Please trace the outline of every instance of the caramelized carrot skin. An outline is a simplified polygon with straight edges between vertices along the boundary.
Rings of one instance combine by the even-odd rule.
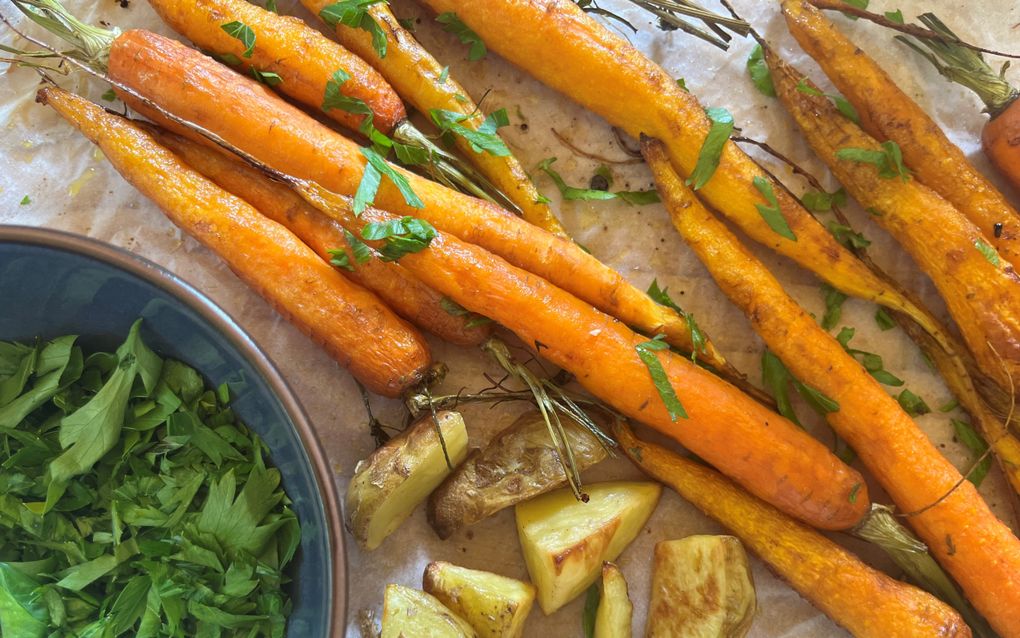
[[[805,50],[821,67],[844,97],[852,103],[859,115],[862,129],[879,140],[891,139],[899,145],[906,163],[920,181],[954,205],[975,224],[986,239],[1010,263],[1020,266],[1020,215],[1002,194],[967,159],[963,152],[951,142],[935,121],[894,82],[876,62],[839,31],[820,11],[805,0],[784,0],[781,4],[790,32]],[[996,224],[1003,225],[998,237],[994,231]],[[1020,162],[1020,151],[1013,156]]]
[[[823,529],[844,529],[858,522],[868,504],[861,476],[803,430],[684,357],[665,350],[658,357],[690,418],[672,421],[635,347],[648,339],[532,273],[521,270],[489,252],[442,232],[426,250],[402,257],[400,263],[427,284],[472,311],[488,316],[515,333],[525,344],[533,344],[542,357],[572,373],[587,390],[622,413],[651,426],[678,441],[755,494],[793,516]],[[390,214],[369,208],[357,219],[339,199],[329,200],[334,217],[354,233],[366,223],[394,219]],[[860,489],[856,500],[848,495]]]
[[[422,379],[431,361],[427,343],[411,326],[394,315],[377,297],[342,277],[282,226],[260,215],[251,206],[208,181],[134,125],[77,96],[49,86],[40,91],[39,100],[48,104],[102,149],[106,157],[128,181],[158,205],[170,220],[222,258],[233,271],[281,314],[321,346],[371,391],[395,398]]]
[[[130,30],[117,37],[110,52],[109,74],[185,120],[198,124],[267,164],[296,177],[311,179],[338,193],[354,195],[367,163],[358,146],[279,99],[263,86],[237,74],[191,48],[148,31]],[[463,240],[486,248],[520,267],[540,275],[604,311],[649,334],[665,333],[669,342],[689,351],[692,345],[687,321],[666,307],[657,304],[621,276],[570,241],[541,230],[497,206],[461,194],[398,168],[426,206],[422,209],[411,208],[388,179],[384,179],[375,200],[377,206],[398,214],[419,216]],[[122,99],[139,112],[161,123],[166,120],[128,95],[121,94]],[[711,347],[698,358],[720,369],[726,366],[722,356]],[[173,131],[191,133],[169,123]]]
[[[997,115],[986,124],[982,132],[982,143],[984,151],[996,167],[1016,188],[1020,189],[1020,100],[1014,100],[1006,109]]]
[[[478,345],[492,333],[491,324],[468,327],[466,317],[453,315],[442,308],[442,296],[422,283],[396,263],[372,259],[360,264],[355,261],[341,227],[308,204],[286,186],[270,180],[258,171],[187,139],[151,126],[149,131],[158,142],[178,155],[190,166],[229,192],[244,199],[269,218],[287,227],[327,262],[332,259],[331,250],[342,249],[347,251],[354,271],[341,270],[341,274],[378,295],[387,305],[409,321],[451,343],[466,346]]]
[[[338,70],[344,70],[351,78],[341,85],[342,94],[365,101],[374,114],[373,125],[386,134],[408,116],[400,98],[381,76],[367,63],[295,17],[278,15],[244,0],[149,0],[150,4],[169,26],[204,50],[236,57],[245,73],[254,70],[277,73],[282,81],[274,88],[315,110],[322,106],[327,84]],[[251,28],[257,38],[250,58],[244,56],[245,46],[239,39],[228,34],[220,27],[236,20]],[[351,130],[357,130],[364,116],[335,108],[327,112],[328,116]]]
[[[914,179],[882,178],[873,165],[838,158],[835,153],[844,148],[881,150],[877,142],[849,120],[840,115],[826,98],[804,94],[795,88],[803,77],[768,49],[766,55],[778,94],[816,152],[850,193],[866,208],[872,211],[875,221],[888,230],[932,279],[958,325],[965,341],[985,374],[998,381],[1002,387],[1009,387],[1008,375],[1020,379],[1020,281],[1011,264],[995,255],[988,257],[982,250],[994,252],[976,226],[944,199]]]
[[[902,408],[860,365],[789,296],[764,265],[754,257],[724,225],[701,206],[671,168],[662,148],[654,144],[646,145],[646,155],[677,228],[708,269],[724,293],[748,316],[755,330],[797,378],[805,380],[839,404],[839,410],[826,416],[830,424],[854,449],[902,512],[921,512],[907,519],[945,568],[954,576],[974,604],[1004,636],[1020,636],[1020,542],[1006,525],[997,519],[975,488],[946,460]]]
[[[822,535],[745,492],[717,472],[657,445],[641,441],[634,436],[629,427],[623,426],[614,431],[621,448],[634,463],[651,477],[663,483],[735,534],[782,578],[819,609],[858,638],[968,638],[972,632],[954,609],[922,590],[894,579],[868,566],[853,554]]]
[[[442,65],[400,24],[385,2],[368,7],[368,12],[380,26],[387,39],[386,57],[379,56],[372,43],[372,35],[365,30],[338,23],[335,32],[342,44],[350,49],[378,70],[415,109],[427,116],[432,109],[441,109],[469,116],[462,124],[476,129],[484,122],[484,114],[465,89],[450,76],[449,68]],[[554,234],[569,238],[568,234],[549,206],[542,201],[540,194],[523,167],[513,154],[501,157],[485,152],[477,153],[462,136],[455,136],[454,141],[461,153],[497,188],[508,196],[520,209],[525,220]],[[316,16],[334,0],[302,0],[302,4]]]
[[[711,125],[696,97],[679,87],[676,80],[623,39],[602,26],[570,0],[489,0],[485,2],[463,2],[459,0],[420,0],[437,13],[452,11],[481,37],[490,49],[637,138],[643,133],[666,142],[674,166],[686,177],[693,170]],[[790,258],[844,292],[915,314],[915,309],[868,270],[791,196],[732,142],[726,142],[715,176],[698,192],[710,204],[757,241]],[[771,182],[782,213],[798,240],[794,242],[775,233],[764,221],[755,205],[767,203],[752,183],[756,176]]]

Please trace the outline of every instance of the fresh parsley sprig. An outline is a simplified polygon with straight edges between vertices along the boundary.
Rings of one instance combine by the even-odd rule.
[[[898,387],[904,385],[904,381],[884,369],[884,362],[880,355],[853,348],[848,344],[855,334],[855,329],[851,327],[843,327],[836,338],[846,352],[858,360],[868,373],[880,383],[890,386]]]
[[[556,162],[557,158],[552,157],[544,159],[538,164],[537,168],[547,174],[553,181],[565,201],[605,201],[615,199],[619,199],[631,205],[642,205],[660,202],[659,194],[654,189],[645,191],[623,191],[611,192],[606,190],[577,188],[568,185],[559,173],[552,168],[552,164]],[[549,199],[545,198],[543,202],[548,203]]]
[[[900,147],[892,139],[881,143],[881,150],[865,149],[850,147],[838,149],[835,154],[838,159],[874,165],[878,170],[879,176],[884,179],[893,179],[898,177],[903,181],[909,181],[911,172],[904,164]]]
[[[320,18],[331,26],[335,27],[340,24],[347,26],[364,30],[371,34],[373,48],[381,58],[385,58],[387,53],[387,40],[385,32],[368,10],[372,6],[378,4],[386,4],[388,0],[342,0],[323,8],[319,14]]]
[[[674,422],[681,418],[689,418],[661,362],[658,357],[657,352],[669,350],[669,346],[664,340],[664,335],[657,335],[651,340],[636,345],[635,349],[639,357],[648,370],[654,385],[669,414],[670,418]]]
[[[384,222],[375,222],[367,224],[361,231],[362,239],[370,241],[383,241],[382,245],[378,252],[382,261],[396,261],[405,255],[419,252],[427,248],[437,235],[435,228],[424,220],[409,216],[391,220]]]
[[[360,215],[367,207],[373,203],[383,176],[387,177],[398,189],[403,197],[406,204],[413,208],[424,208],[424,204],[411,187],[406,177],[389,164],[374,148],[360,148],[361,153],[368,161],[360,183],[354,197],[353,208],[356,215]]]
[[[809,85],[807,79],[803,77],[795,88],[799,91],[804,94],[817,97],[825,97],[831,100],[842,115],[855,123],[860,124],[860,117],[854,106],[842,96],[837,94],[827,94]]]
[[[768,202],[767,206],[760,203],[756,203],[756,208],[769,227],[779,235],[793,241],[797,241],[797,237],[789,226],[787,221],[782,212],[770,181],[762,176],[755,176],[752,181],[754,186]]]
[[[256,41],[256,36],[253,30],[247,25],[239,21],[233,21],[222,25],[221,29],[231,36],[239,40],[245,48],[242,54],[244,58],[251,58],[253,54]]]
[[[441,109],[433,109],[428,113],[442,135],[455,134],[468,141],[473,151],[477,153],[486,152],[494,156],[503,157],[510,155],[510,151],[498,133],[498,129],[509,125],[509,119],[506,109],[501,108],[488,115],[477,129],[466,126],[462,123],[472,118],[474,114],[467,114]]]
[[[695,167],[685,182],[695,190],[699,190],[710,180],[717,168],[720,161],[722,152],[734,129],[734,120],[732,114],[723,107],[706,108],[705,114],[711,122],[711,126],[702,145]]]
[[[757,44],[752,50],[747,60],[746,65],[747,70],[752,82],[759,92],[768,97],[776,97],[777,95],[770,70],[765,62],[763,50],[761,45]]]
[[[443,30],[456,36],[462,44],[469,45],[469,50],[468,59],[471,61],[476,61],[485,57],[487,53],[487,48],[483,40],[472,30],[453,12],[445,12],[436,17],[436,21],[443,25]]]
[[[694,315],[684,310],[677,304],[674,301],[668,293],[668,288],[661,288],[658,283],[654,278],[646,293],[655,301],[660,304],[671,308],[687,321],[690,332],[692,345],[691,360],[696,363],[697,359],[699,353],[704,353],[708,340],[705,334],[700,328],[695,319]]]
[[[802,425],[793,407],[789,391],[791,385],[815,412],[822,416],[839,411],[840,407],[838,403],[820,391],[803,383],[792,375],[780,359],[767,349],[762,354],[762,376],[764,385],[768,388],[775,399],[779,413],[797,425]]]

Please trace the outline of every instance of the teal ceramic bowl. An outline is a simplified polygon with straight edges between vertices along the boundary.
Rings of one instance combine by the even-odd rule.
[[[29,340],[77,333],[88,348],[115,349],[136,319],[143,318],[143,340],[162,356],[176,358],[196,368],[213,385],[231,382],[233,409],[247,426],[260,435],[269,447],[271,462],[281,470],[283,484],[303,529],[300,548],[292,565],[294,608],[287,625],[287,638],[332,638],[344,635],[346,608],[346,578],[342,526],[336,490],[327,459],[305,413],[290,388],[268,358],[234,320],[194,288],[162,268],[126,251],[80,236],[45,229],[0,225],[0,298],[4,307],[0,315],[0,340]]]

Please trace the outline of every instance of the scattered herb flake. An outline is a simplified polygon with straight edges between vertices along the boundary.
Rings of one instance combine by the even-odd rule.
[[[245,24],[239,21],[233,21],[228,23],[221,25],[221,29],[231,36],[240,41],[245,48],[242,54],[244,58],[252,58],[256,40],[256,36],[253,30]]]
[[[814,212],[822,213],[831,211],[833,207],[840,207],[845,205],[847,197],[845,190],[841,188],[832,193],[815,191],[807,191],[801,198],[801,203],[808,209]]]
[[[707,337],[698,325],[692,313],[687,312],[674,302],[668,293],[668,288],[660,288],[657,279],[653,279],[646,293],[656,302],[672,309],[687,321],[690,332],[692,345],[691,360],[696,363],[698,354],[704,353],[708,341]]]
[[[887,331],[894,328],[896,325],[895,321],[885,308],[880,307],[876,309],[874,317],[876,323],[881,331]]]
[[[661,201],[659,194],[655,189],[641,191],[618,191],[614,193],[616,197],[629,204],[635,206],[647,205],[657,203]]]
[[[869,0],[843,0],[844,4],[845,4],[861,9],[867,9],[869,4]],[[844,12],[844,16],[851,20],[855,21],[858,20],[858,17]]]
[[[793,241],[797,241],[797,237],[790,228],[780,208],[772,186],[771,182],[762,176],[754,176],[753,185],[765,198],[769,205],[766,206],[757,202],[756,206],[760,214],[772,230],[781,236]]]
[[[686,92],[688,88],[686,84],[685,79],[681,77],[676,79],[677,86]]]
[[[954,397],[938,408],[941,413],[947,413],[952,411],[959,407],[959,401]]]
[[[855,483],[852,487],[850,492],[848,496],[848,500],[851,504],[856,503],[858,496],[860,490],[862,486],[862,483]]]
[[[476,61],[482,59],[487,53],[487,49],[485,44],[481,38],[472,30],[453,12],[445,12],[436,17],[436,21],[443,25],[443,30],[454,35],[459,39],[461,43],[470,46],[468,57],[469,61]]]
[[[424,204],[412,189],[406,177],[390,165],[386,161],[377,151],[371,148],[360,148],[361,153],[368,160],[362,180],[356,192],[354,200],[354,211],[356,215],[360,215],[368,205],[373,204],[382,176],[386,176],[399,190],[408,206],[419,209],[424,208]]]
[[[849,226],[835,222],[831,222],[826,226],[837,241],[848,248],[857,249],[861,249],[866,248],[871,245],[871,241],[866,238],[860,233],[855,231]]]
[[[282,83],[282,79],[280,75],[274,72],[262,71],[253,67],[251,67],[250,71],[253,77],[258,81],[271,87],[274,87]]]
[[[594,636],[597,612],[600,604],[601,594],[598,581],[589,587],[586,594],[582,618],[582,627],[585,638],[593,638]]]
[[[897,397],[899,404],[910,417],[915,417],[930,413],[931,409],[922,398],[908,389],[904,389]]]
[[[379,250],[380,259],[384,261],[396,261],[405,255],[419,252],[427,248],[436,236],[436,231],[429,223],[424,220],[408,216],[397,219],[390,220],[386,222],[375,222],[367,224],[361,231],[362,239],[372,241],[383,241],[383,245]]]
[[[883,368],[885,363],[880,355],[856,349],[850,347],[849,343],[855,334],[855,329],[850,327],[843,327],[836,337],[837,342],[841,344],[845,351],[854,356],[870,375],[882,384],[895,387],[902,386],[905,382]]]
[[[894,11],[888,11],[884,13],[885,17],[892,22],[896,23],[901,25],[904,24],[904,18],[903,14],[901,10],[898,9]]]
[[[538,168],[544,172],[554,181],[564,200],[573,201],[609,200],[617,197],[612,193],[600,190],[584,189],[568,186],[560,175],[552,168],[552,164],[556,162],[558,158],[553,157],[543,160],[538,164]]]
[[[669,346],[662,340],[665,335],[658,335],[651,340],[636,345],[635,349],[639,357],[648,370],[654,385],[669,414],[670,418],[674,422],[681,418],[689,418],[676,393],[656,353],[657,351],[669,350]]]
[[[445,84],[449,77],[450,70],[449,66],[445,66],[438,77],[438,84]]]
[[[841,317],[842,307],[848,296],[826,283],[822,283],[821,288],[824,295],[824,300],[826,309],[821,322],[821,326],[827,331],[831,330],[838,324]]]
[[[841,114],[848,119],[857,124],[860,124],[860,118],[854,106],[842,96],[837,94],[827,94],[809,85],[806,78],[802,78],[796,88],[800,92],[807,95],[818,97],[825,97],[831,100]]]
[[[111,102],[117,100],[117,95],[113,88],[106,90],[101,96],[101,99],[105,101]]]
[[[974,244],[977,249],[985,258],[989,263],[998,268],[1001,262],[998,254],[992,246],[979,239]]]
[[[776,97],[776,92],[770,71],[764,59],[763,50],[760,44],[757,44],[752,51],[747,60],[746,67],[750,77],[756,88],[764,95],[768,97]]]
[[[705,114],[712,123],[708,133],[703,143],[694,169],[685,182],[695,190],[702,188],[712,177],[719,164],[722,152],[734,128],[734,121],[732,115],[724,108],[717,107],[706,109]]]
[[[878,170],[879,176],[885,179],[893,179],[898,177],[903,181],[909,181],[911,172],[903,163],[901,151],[898,145],[892,139],[881,143],[882,150],[865,149],[849,147],[838,149],[835,154],[838,159],[849,161],[874,165]]]
[[[29,195],[25,195],[21,200],[19,204],[19,205],[24,206],[31,205],[32,201]]]
[[[364,30],[371,34],[373,48],[381,58],[385,58],[387,53],[387,41],[386,34],[368,10],[371,6],[386,2],[386,0],[342,0],[323,8],[319,14],[320,18],[331,26],[335,27],[339,24]]]
[[[279,14],[278,4],[278,0],[267,0],[265,7],[270,12]]]
[[[462,124],[474,116],[453,111],[438,109],[431,109],[430,117],[442,133],[453,133],[468,141],[473,151],[477,153],[487,152],[493,156],[504,157],[510,155],[509,150],[497,132],[499,128],[509,125],[509,118],[505,109],[500,109],[488,115],[477,129]]]
[[[975,461],[985,455],[988,449],[988,443],[972,427],[968,422],[956,419],[951,419],[951,424],[958,440],[971,451]],[[986,457],[968,473],[967,478],[975,487],[979,487],[990,470],[992,462],[992,457]]]

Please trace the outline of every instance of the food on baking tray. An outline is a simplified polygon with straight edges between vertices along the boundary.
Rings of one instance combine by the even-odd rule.
[[[478,635],[469,623],[446,607],[434,597],[424,592],[395,584],[388,584],[386,589],[383,607],[380,638],[474,638]]]
[[[428,520],[441,538],[447,538],[460,528],[477,522],[505,508],[564,485],[568,482],[557,449],[550,437],[549,428],[540,412],[530,411],[522,415],[507,428],[496,435],[483,450],[472,454],[464,464],[457,468],[428,499]],[[576,468],[581,471],[606,458],[606,449],[595,436],[568,419],[561,420]]]
[[[391,534],[466,457],[468,440],[463,418],[456,412],[444,411],[434,415],[427,415],[385,443],[357,465],[348,487],[346,503],[349,530],[365,549],[375,549]]]
[[[603,562],[599,604],[595,619],[593,638],[630,638],[632,634],[632,620],[633,606],[629,597],[627,583],[620,569],[613,562]]]
[[[172,221],[222,258],[240,278],[268,301],[276,310],[318,343],[361,382],[375,392],[394,397],[421,380],[431,361],[425,339],[412,327],[394,314],[378,297],[343,277],[285,228],[263,216],[249,204],[215,185],[183,162],[135,124],[73,94],[51,86],[40,89],[38,100],[52,107],[98,146],[114,167],[139,190],[157,204]]]
[[[32,344],[0,342],[0,600],[0,633],[9,638],[42,638],[48,636],[282,636],[290,609],[288,566],[300,543],[300,525],[280,484],[280,472],[266,463],[267,448],[260,438],[240,424],[229,407],[230,387],[207,388],[199,373],[181,362],[160,358],[141,341],[139,319],[116,352],[85,352],[72,335]]]
[[[658,502],[662,489],[657,483],[617,481],[586,485],[587,503],[576,500],[569,489],[562,489],[539,496],[516,506],[516,518],[519,538],[526,565],[538,592],[539,605],[546,614],[552,613],[584,592],[600,576],[603,562],[615,560],[643,528]]]
[[[967,625],[953,608],[917,587],[900,582],[868,566],[854,555],[816,531],[798,522],[748,494],[716,471],[657,445],[638,440],[627,425],[621,422],[613,429],[620,447],[634,463],[651,477],[662,482],[734,534],[753,552],[803,596],[858,638],[888,638],[892,636],[942,636],[963,638],[971,635]]]
[[[683,539],[658,542],[654,550],[652,585],[645,636],[652,638],[743,638],[749,630],[757,607],[756,594],[747,556],[739,540],[731,536],[694,535]]]
[[[472,626],[480,638],[519,638],[523,636],[524,624],[535,600],[535,587],[528,583],[488,572],[464,568],[447,562],[438,561],[430,563],[426,568],[423,577],[423,589]]]

